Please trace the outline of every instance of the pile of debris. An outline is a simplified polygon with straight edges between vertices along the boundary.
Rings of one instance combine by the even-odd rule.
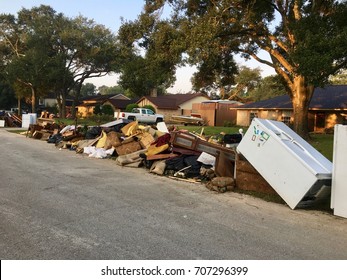
[[[22,121],[21,117],[13,113],[2,111],[0,113],[0,127],[21,127],[22,125]]]
[[[264,194],[279,195],[291,208],[311,206],[325,200],[330,194],[332,178],[332,163],[328,160],[303,139],[282,122],[253,118],[251,126],[243,136],[242,130],[235,134],[220,134],[214,137],[203,137],[203,126],[200,133],[193,133],[186,130],[179,130],[174,126],[167,127],[164,121],[151,126],[140,124],[136,121],[121,119],[100,126],[88,127],[83,127],[75,125],[60,125],[55,123],[53,119],[39,118],[36,124],[31,124],[26,134],[35,139],[41,139],[53,144],[60,149],[67,149],[96,158],[113,158],[118,165],[128,167],[142,167],[157,175],[192,182],[204,183],[208,189],[221,193],[236,189],[256,192]]]
[[[228,134],[222,135],[222,141],[216,141],[214,137],[206,138],[201,134],[194,133],[183,130],[179,130],[174,126],[167,127],[164,122],[152,126],[139,124],[138,122],[125,119],[120,119],[100,126],[86,127],[71,125],[58,125],[51,119],[38,118],[37,124],[29,126],[26,135],[33,138],[44,140],[60,149],[67,149],[96,158],[113,158],[118,165],[128,167],[140,167],[148,169],[152,173],[190,182],[206,183],[206,187],[217,192],[225,192],[238,186],[235,177],[236,163],[239,159],[234,147],[242,140],[242,134]]]

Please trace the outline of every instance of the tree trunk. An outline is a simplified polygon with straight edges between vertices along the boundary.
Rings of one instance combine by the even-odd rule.
[[[22,98],[18,97],[17,102],[18,111],[18,115],[22,115],[22,112],[21,114],[22,110],[21,99]]]
[[[66,118],[66,96],[65,92],[64,92],[61,97],[61,118]]]
[[[309,139],[308,118],[309,105],[313,94],[314,87],[305,83],[305,78],[301,76],[296,76],[294,79],[291,95],[291,98],[293,106],[293,115],[294,119],[293,126],[293,130],[306,140]]]
[[[81,80],[77,85],[75,88],[75,96],[71,110],[73,120],[74,119],[75,119],[77,115],[76,106],[78,105],[80,93],[82,85],[84,80]]]
[[[31,97],[32,113],[36,113],[36,92],[34,87],[31,87]]]
[[[62,102],[60,94],[58,93],[56,97],[58,109],[58,113],[60,118],[62,118]]]

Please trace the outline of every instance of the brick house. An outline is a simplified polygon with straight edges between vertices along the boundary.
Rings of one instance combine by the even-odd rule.
[[[309,131],[316,132],[327,132],[332,130],[335,124],[347,124],[347,85],[332,85],[322,88],[315,88],[309,107],[309,112],[308,121]],[[237,125],[242,126],[249,126],[252,119],[254,117],[281,121],[289,125],[291,125],[293,121],[293,108],[289,95],[284,95],[269,99],[243,105],[237,108]]]

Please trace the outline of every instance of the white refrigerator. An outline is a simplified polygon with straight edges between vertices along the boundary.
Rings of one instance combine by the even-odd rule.
[[[332,163],[308,143],[285,124],[281,122],[264,119],[254,118],[250,126],[241,141],[237,147],[237,151],[243,155],[292,209],[298,206],[299,202],[303,205],[312,203],[322,196],[330,195],[332,172]]]
[[[346,218],[347,218],[347,155],[347,125],[341,125],[339,124],[334,126],[334,139],[333,162],[332,183],[331,204],[331,208],[334,209],[334,215],[340,216]]]
[[[27,114],[22,114],[22,128],[29,128],[30,124],[36,124],[37,120],[37,114],[35,113],[29,113]]]

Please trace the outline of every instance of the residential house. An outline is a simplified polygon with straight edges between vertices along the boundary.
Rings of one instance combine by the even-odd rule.
[[[80,103],[76,106],[78,111],[78,115],[81,117],[85,117],[90,116],[94,114],[94,109],[96,106],[100,106],[106,102],[104,101],[111,100],[124,100],[126,101],[131,99],[122,94],[113,94],[105,95],[97,94],[99,95],[92,96],[88,96],[80,99]]]
[[[172,115],[190,115],[192,112],[192,108],[194,103],[200,103],[204,101],[209,100],[209,97],[203,94],[199,93],[194,93],[190,94],[171,94],[160,96],[145,96],[138,100],[137,103],[141,108],[146,105],[150,105],[154,107],[157,113],[165,115],[165,120],[169,121]]]
[[[50,111],[50,108],[53,108],[58,106],[57,97],[58,99],[58,94],[54,92],[51,92],[49,93],[43,97],[40,97],[38,101],[38,107],[39,111],[46,110]],[[66,99],[65,104],[67,113],[68,112],[70,112],[73,105],[73,97],[69,96]]]
[[[114,113],[115,112],[125,111],[126,107],[130,104],[134,104],[139,100],[137,99],[123,99],[111,98],[106,100],[101,104],[104,105],[110,105],[113,109]]]
[[[347,85],[333,85],[322,88],[316,88],[314,91],[313,96],[309,105],[309,112],[308,121],[309,131],[320,132],[326,132],[332,129],[335,124],[347,124]],[[289,125],[291,125],[293,121],[293,110],[292,103],[288,95],[284,95],[265,100],[247,104],[237,108],[237,125],[244,126],[249,126],[252,119],[255,117],[274,120],[281,121]]]

